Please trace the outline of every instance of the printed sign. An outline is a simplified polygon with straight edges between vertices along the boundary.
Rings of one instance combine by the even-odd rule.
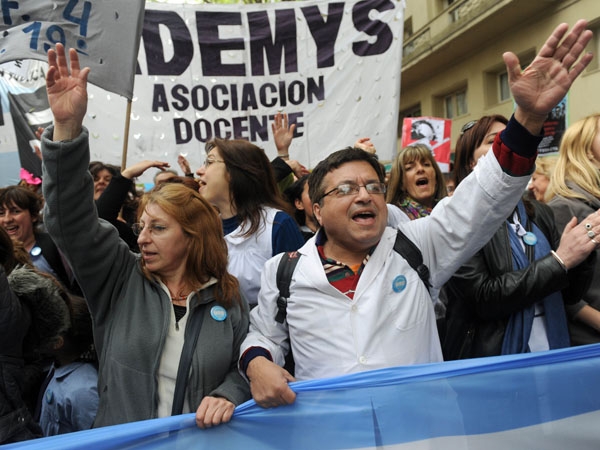
[[[404,119],[402,130],[402,148],[417,143],[427,145],[431,150],[442,172],[447,173],[450,171],[451,137],[451,120],[447,119],[432,117],[413,117]]]

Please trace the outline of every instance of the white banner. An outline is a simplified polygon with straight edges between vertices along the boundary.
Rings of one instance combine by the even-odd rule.
[[[68,48],[76,48],[82,65],[92,67],[89,81],[109,91],[131,98],[140,36],[143,20],[144,0],[1,0],[0,33],[0,63],[21,59],[32,59],[45,60],[48,49],[60,42]]]
[[[178,169],[176,161],[180,153],[189,158],[192,169],[198,168],[203,159],[205,142],[215,136],[247,139],[264,148],[271,158],[276,155],[271,129],[274,114],[284,111],[297,126],[290,156],[310,168],[331,152],[352,144],[360,137],[371,137],[382,160],[390,160],[396,148],[398,121],[403,15],[403,0],[355,0],[343,2],[308,1],[250,5],[175,5],[147,4],[132,107],[127,165],[145,159],[165,160]],[[89,128],[92,138],[92,158],[120,165],[124,129],[125,101],[92,87],[85,125]],[[148,182],[152,173],[141,179]]]

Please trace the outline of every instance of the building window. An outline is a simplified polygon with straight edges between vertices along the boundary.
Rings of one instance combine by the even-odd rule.
[[[404,21],[403,36],[404,41],[408,40],[413,34],[412,17],[409,17]]]
[[[448,95],[444,97],[444,103],[445,117],[451,119],[463,115],[467,114],[468,110],[467,101],[467,94],[466,89],[462,89]]]
[[[436,0],[435,5],[436,10],[440,13],[441,13],[446,10],[454,4],[459,0]]]
[[[509,80],[505,64],[499,60],[497,64],[488,68],[483,73],[484,77],[483,94],[485,108],[491,108],[502,103],[509,101],[512,97],[510,90]],[[517,55],[520,62],[520,66],[524,69],[533,61],[536,52],[534,47],[527,50]]]
[[[600,49],[600,37],[598,34],[600,31],[600,21],[596,21],[588,25],[588,29],[593,32],[593,36],[586,48],[587,51],[593,53],[594,57],[588,66],[587,65],[586,71],[594,71],[600,68],[600,63],[597,56]]]
[[[503,72],[498,75],[498,85],[499,101],[502,102],[511,98],[511,94],[508,80],[508,76],[507,72]]]

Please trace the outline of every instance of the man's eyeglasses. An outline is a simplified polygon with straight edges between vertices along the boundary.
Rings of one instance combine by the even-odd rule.
[[[477,120],[473,120],[466,123],[461,129],[460,134],[461,136],[465,133],[470,129],[476,125],[478,121]]]
[[[203,166],[207,168],[208,167],[212,164],[215,163],[224,163],[224,161],[211,158],[206,158],[203,163]]]
[[[151,235],[159,235],[164,232],[167,228],[168,227],[161,225],[153,224],[147,226]],[[139,236],[143,231],[146,227],[146,225],[139,223],[134,223],[131,227],[134,234],[134,235]]]
[[[377,194],[386,194],[386,187],[384,183],[377,182],[373,182],[365,185],[360,185],[353,183],[345,183],[341,184],[327,192],[322,195],[317,202],[317,203],[325,197],[330,195],[334,193],[338,197],[348,196],[353,195],[357,195],[359,192],[361,187],[364,187],[367,192],[372,195]]]

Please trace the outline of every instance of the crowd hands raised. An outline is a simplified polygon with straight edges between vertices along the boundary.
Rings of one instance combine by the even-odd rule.
[[[68,343],[78,322],[89,332],[93,318],[96,359],[85,360],[91,341],[64,356],[58,345],[26,351],[37,365],[38,380],[29,387],[20,386],[23,424],[18,433],[0,435],[3,443],[91,427],[92,421],[83,419],[62,430],[39,429],[44,411],[30,399],[46,386],[39,379],[46,362],[46,383],[56,382],[54,373],[76,363],[80,374],[72,383],[87,383],[93,395],[81,400],[81,418],[95,415],[95,427],[193,412],[201,429],[231,420],[235,406],[251,398],[265,408],[293,403],[296,395],[289,382],[408,364],[545,350],[600,341],[600,280],[595,263],[600,227],[600,148],[597,143],[600,115],[587,118],[567,130],[553,168],[535,173],[537,144],[544,120],[592,58],[583,51],[592,35],[581,20],[570,31],[565,23],[556,28],[530,66],[522,70],[514,53],[503,54],[516,107],[513,117],[488,116],[464,127],[457,145],[453,196],[447,196],[446,181],[429,149],[413,146],[398,151],[388,180],[369,137],[328,156],[311,171],[289,157],[295,125],[278,113],[271,127],[278,157],[270,162],[262,149],[246,141],[216,138],[206,145],[206,162],[194,173],[185,157],[178,157],[182,177],[164,161],[141,161],[122,170],[89,159],[88,132],[82,124],[87,105],[87,68],[80,68],[76,51],[57,46],[48,52],[47,94],[55,122],[41,136],[44,171],[44,223],[40,197],[25,186],[0,189],[2,261],[1,281],[3,298],[1,323],[14,327],[20,309],[30,307],[9,276],[17,267],[39,276],[42,271],[55,278],[65,322],[51,331],[49,341]],[[400,232],[417,246],[430,273],[424,283],[396,245]],[[278,270],[287,251],[296,262],[286,305],[281,303]],[[2,344],[3,353],[22,361],[25,329]],[[143,195],[135,191],[133,180],[150,169],[157,169],[154,188]],[[78,295],[84,297],[89,309],[88,319],[74,317]],[[533,197],[523,196],[530,178]],[[5,389],[0,384],[0,396],[15,395]]]

